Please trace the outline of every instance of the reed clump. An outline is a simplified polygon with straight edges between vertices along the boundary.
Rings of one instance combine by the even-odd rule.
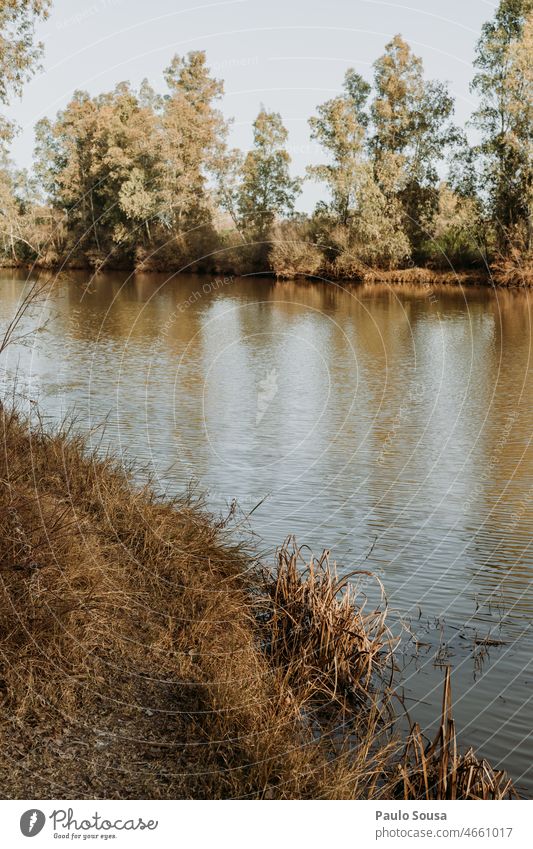
[[[434,741],[426,742],[418,724],[414,725],[408,737],[403,755],[397,767],[398,779],[394,791],[398,798],[412,798],[430,800],[444,800],[468,799],[493,800],[519,798],[510,778],[502,771],[495,770],[486,760],[480,760],[472,748],[463,753],[458,750],[456,729],[452,714],[452,703],[450,669],[446,668],[441,719]]]
[[[339,579],[327,556],[302,564],[302,553],[291,541],[280,552],[273,572],[265,572],[247,546],[235,543],[226,528],[189,499],[160,499],[149,484],[136,489],[130,472],[111,457],[100,456],[70,427],[51,431],[0,405],[0,778],[5,798],[396,798],[403,792],[423,795],[426,786],[420,778],[420,753],[414,733],[406,746],[397,733],[390,708],[394,646],[387,628],[385,600],[374,610],[347,578]],[[478,798],[485,786],[476,773],[471,781],[457,784],[461,798]],[[421,772],[433,771],[449,749],[449,744],[425,753]],[[511,795],[511,785],[502,779],[495,796]],[[441,781],[430,781],[431,793],[448,793]]]
[[[277,553],[276,568],[264,575],[265,601],[262,609],[266,648],[271,664],[276,668],[286,670],[292,680],[307,682],[330,703],[335,700],[354,702],[364,705],[372,701],[376,688],[376,678],[380,678],[378,690],[383,691],[383,680],[387,670],[392,671],[394,642],[386,624],[387,612],[386,603],[376,609],[367,609],[368,602],[361,589],[360,579],[371,574],[364,570],[355,570],[340,577],[326,550],[320,558],[306,558],[294,539],[289,538]],[[384,602],[383,588],[379,582],[381,597]]]

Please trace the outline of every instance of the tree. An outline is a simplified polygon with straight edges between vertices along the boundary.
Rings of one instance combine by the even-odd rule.
[[[429,237],[425,246],[425,253],[432,264],[444,267],[479,263],[484,253],[484,231],[479,201],[477,197],[457,192],[446,182],[441,182],[438,192],[438,204],[436,212],[427,226]]]
[[[239,149],[234,148],[229,150],[223,150],[215,162],[213,170],[216,182],[216,201],[219,207],[230,216],[233,225],[244,242],[243,225],[239,213],[240,184],[244,161],[244,156]]]
[[[29,77],[41,53],[42,46],[34,43],[35,20],[47,18],[51,0],[4,0],[0,4],[0,103],[7,104],[10,94],[20,94],[24,83]]]
[[[9,0],[0,4],[0,103],[8,104],[10,94],[20,94],[24,82],[29,76],[40,54],[41,45],[34,46],[34,28],[36,19],[47,17],[50,0]],[[6,145],[13,138],[14,128],[0,116],[0,238],[6,251],[10,253],[13,261],[17,261],[20,245],[35,250],[25,237],[28,210],[32,213],[35,209],[34,198],[30,196],[34,187],[24,172],[16,172],[7,156]],[[25,315],[44,296],[49,282],[37,279],[31,284],[29,289],[21,298],[0,339],[0,355],[11,343],[24,341],[28,336],[24,333],[17,337],[17,331]]]
[[[130,250],[150,237],[150,221],[157,212],[157,181],[159,162],[155,115],[150,105],[142,106],[137,96],[126,83],[121,83],[111,92],[92,99],[86,92],[76,92],[64,111],[59,113],[55,122],[45,119],[37,125],[36,167],[45,189],[55,207],[67,213],[73,241],[99,265],[111,250]]]
[[[474,115],[474,124],[481,131],[482,139],[479,151],[483,158],[490,211],[495,223],[499,245],[504,252],[508,252],[516,236],[521,233],[527,252],[532,249],[532,136],[533,90],[531,65],[533,0],[501,0],[493,20],[484,24],[478,45],[475,62],[478,72],[474,78],[471,89],[480,96],[480,106]]]
[[[351,68],[345,75],[342,94],[317,107],[318,116],[310,119],[312,137],[321,144],[328,156],[329,162],[307,169],[310,176],[326,183],[331,200],[329,204],[318,204],[317,213],[329,219],[323,238],[332,249],[337,271],[348,276],[357,275],[363,266],[370,264],[390,266],[399,262],[409,254],[409,244],[402,227],[401,209],[391,191],[385,192],[376,179],[373,166],[369,159],[367,129],[369,121],[366,105],[371,86]],[[384,159],[380,164],[382,171]]]
[[[453,101],[443,83],[424,80],[422,60],[413,54],[409,45],[397,34],[385,47],[385,54],[374,63],[374,77],[375,95],[371,109],[374,133],[371,141],[376,177],[385,194],[399,196],[406,218],[405,223],[415,253],[426,236],[419,224],[423,218],[426,222],[436,209],[438,177],[437,164],[444,156],[447,148],[457,140],[458,132],[449,120],[453,111]]]
[[[520,197],[518,207],[521,211],[525,234],[525,248],[529,254],[533,249],[533,14],[531,10],[525,20],[521,37],[510,48],[509,86],[510,90],[510,110],[512,121],[508,139],[508,144],[514,152],[518,168],[517,181],[519,185]]]
[[[46,118],[37,125],[36,168],[54,207],[67,212],[74,249],[78,249],[98,267],[109,256],[143,262],[146,256],[172,243],[194,238],[186,234],[200,226],[211,225],[213,210],[207,182],[224,155],[227,124],[213,103],[222,95],[222,84],[210,76],[203,52],[194,52],[183,58],[176,56],[164,74],[170,91],[161,98],[144,80],[138,93],[127,83],[121,83],[111,92],[92,98],[85,92],[76,92],[72,100],[53,122]]]
[[[161,124],[161,152],[164,165],[162,192],[162,203],[167,226],[181,228],[211,220],[210,202],[207,189],[209,176],[217,172],[224,152],[228,126],[221,113],[214,105],[223,95],[223,83],[211,76],[207,66],[205,51],[196,51],[183,58],[176,56],[164,74],[170,93],[164,97],[164,107]]]
[[[20,95],[24,82],[29,78],[41,54],[42,46],[34,43],[35,21],[47,17],[50,4],[49,0],[10,0],[0,3],[0,103],[7,105],[11,95]],[[27,213],[31,211],[27,176],[13,168],[8,156],[8,145],[13,139],[15,132],[13,125],[0,115],[0,237],[4,251],[14,262],[18,261],[21,250],[35,250],[29,242],[27,233],[28,217]]]
[[[339,276],[356,277],[368,267],[389,269],[397,267],[409,257],[410,247],[403,225],[403,218],[401,206],[395,198],[387,197],[375,178],[371,162],[365,162],[359,166],[353,200],[354,206],[347,226],[338,225],[332,227],[329,238],[336,252],[335,268]]]
[[[370,85],[350,68],[345,75],[344,86],[344,94],[330,100],[319,106],[317,110],[318,114],[310,119],[311,137],[321,145],[329,156],[330,161],[326,164],[309,167],[307,172],[312,178],[326,183],[331,197],[331,203],[326,207],[340,224],[347,225],[354,208],[354,198],[358,185],[358,175],[360,171],[365,147],[365,136],[368,118],[364,108],[370,89]]]
[[[58,113],[55,123],[46,117],[36,124],[36,147],[35,152],[36,172],[43,187],[54,207],[62,210],[68,215],[69,227],[81,244],[99,246],[97,223],[98,213],[96,196],[97,182],[94,173],[94,159],[97,103],[85,92],[77,91],[65,109]]]
[[[17,264],[21,261],[31,261],[40,256],[49,235],[42,225],[44,211],[40,205],[40,200],[35,180],[30,177],[26,171],[16,169],[4,152],[0,157],[0,252],[13,263]]]
[[[285,147],[288,135],[279,113],[269,112],[262,108],[253,124],[254,134],[253,148],[247,153],[244,161],[242,181],[239,190],[238,209],[244,228],[253,233],[255,238],[264,239],[277,216],[293,212],[295,199],[300,190],[300,180],[291,178],[289,171],[290,157]]]

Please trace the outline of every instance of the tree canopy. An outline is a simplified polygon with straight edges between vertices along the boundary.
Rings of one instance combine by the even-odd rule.
[[[223,82],[212,74],[203,50],[174,56],[163,73],[166,88],[158,93],[146,79],[136,90],[127,81],[97,96],[79,90],[55,117],[41,120],[36,129],[35,171],[31,176],[15,170],[4,149],[0,166],[0,199],[4,261],[68,262],[101,266],[229,268],[249,270],[281,267],[357,278],[364,268],[396,269],[411,265],[474,267],[507,262],[525,270],[533,265],[533,181],[532,166],[533,88],[531,56],[533,51],[533,0],[501,0],[492,19],[483,26],[476,52],[472,88],[479,102],[471,120],[480,143],[470,144],[467,133],[453,124],[454,102],[444,82],[426,79],[423,63],[399,33],[390,40],[374,64],[371,80],[348,68],[338,94],[318,105],[309,121],[310,135],[322,152],[321,162],[308,167],[303,178],[292,174],[288,131],[280,114],[262,106],[252,126],[252,140],[247,152],[229,147],[231,123],[222,113]],[[35,42],[35,23],[49,12],[47,0],[11,1],[0,5],[0,103],[19,93],[41,54]],[[322,185],[324,193],[312,214],[295,211],[304,178]]]

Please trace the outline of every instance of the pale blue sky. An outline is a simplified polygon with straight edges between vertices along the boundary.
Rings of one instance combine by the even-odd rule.
[[[475,103],[469,91],[474,49],[483,22],[493,16],[496,3],[483,0],[414,0],[404,3],[393,0],[218,0],[54,0],[52,16],[37,32],[45,46],[44,69],[26,86],[22,100],[12,105],[9,114],[24,128],[14,147],[14,158],[22,165],[31,165],[33,145],[33,126],[42,115],[52,115],[66,104],[75,88],[87,89],[94,94],[111,88],[125,78],[137,84],[146,76],[156,87],[163,88],[162,71],[174,54],[204,48],[214,72],[225,81],[224,113],[236,117],[231,141],[245,150],[251,143],[251,124],[261,104],[281,112],[289,133],[289,146],[295,174],[303,174],[306,165],[320,160],[320,153],[310,141],[307,120],[318,104],[339,92],[345,70],[351,65],[370,80],[373,63],[390,37],[399,31],[424,61],[427,76],[448,81],[456,102],[456,121],[464,125]],[[299,206],[305,208],[319,197],[318,188],[308,184]]]

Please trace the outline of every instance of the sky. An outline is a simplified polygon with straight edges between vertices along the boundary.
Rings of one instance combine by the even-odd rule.
[[[224,115],[234,118],[230,142],[246,151],[252,142],[252,123],[261,105],[281,113],[288,132],[293,174],[304,175],[306,165],[323,160],[320,150],[309,138],[308,119],[318,104],[340,93],[344,72],[351,66],[371,81],[372,65],[392,36],[400,32],[424,62],[426,77],[446,80],[456,101],[455,122],[464,126],[476,104],[469,90],[475,45],[484,21],[491,18],[498,3],[485,0],[414,0],[404,3],[392,0],[190,0],[53,0],[52,16],[37,28],[45,49],[42,69],[26,86],[21,100],[14,102],[7,114],[22,127],[12,153],[18,165],[31,167],[35,124],[43,116],[52,116],[67,103],[75,89],[83,89],[95,94],[111,89],[125,79],[137,86],[146,76],[157,89],[164,90],[163,71],[175,53],[182,55],[191,50],[205,50],[214,74],[225,81]],[[320,187],[307,183],[298,207],[308,209],[320,196]]]

